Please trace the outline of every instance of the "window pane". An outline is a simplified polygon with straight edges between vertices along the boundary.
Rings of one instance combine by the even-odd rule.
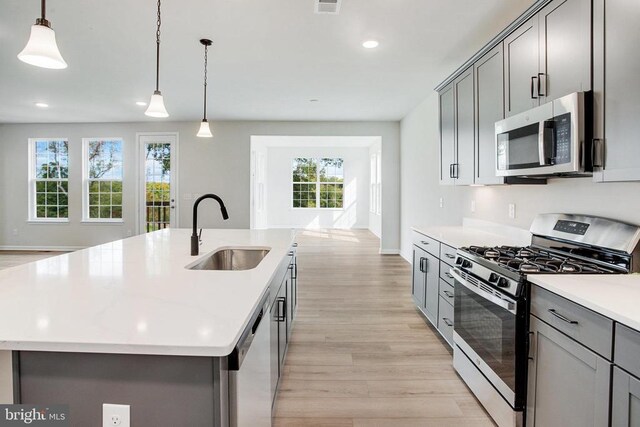
[[[123,176],[122,161],[122,140],[93,140],[88,142],[88,166],[90,179],[105,179],[122,180]]]
[[[325,182],[342,182],[344,177],[343,166],[343,159],[339,158],[324,158],[319,160],[319,167],[320,181]]]
[[[89,206],[88,210],[90,219],[122,219],[122,193],[114,190],[123,188],[121,181],[90,181],[88,199]],[[99,192],[94,192],[93,190],[99,190]]]
[[[296,158],[293,162],[292,172],[293,182],[315,182],[317,178],[317,167],[315,159],[309,158]]]

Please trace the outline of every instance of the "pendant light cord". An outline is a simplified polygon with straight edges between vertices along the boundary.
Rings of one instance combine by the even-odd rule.
[[[157,20],[156,43],[157,47],[156,52],[156,92],[159,92],[159,71],[160,49],[160,38],[161,16],[161,2],[162,1],[158,0],[157,5]]]
[[[208,47],[209,46],[205,45],[204,66],[204,113],[203,120],[206,120],[207,116],[206,112],[207,104],[207,76],[208,54]]]
[[[41,19],[44,21],[46,21],[45,13],[46,7],[46,0],[41,0]]]

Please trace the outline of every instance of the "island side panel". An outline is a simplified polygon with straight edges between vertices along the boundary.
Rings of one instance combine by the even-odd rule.
[[[14,372],[14,364],[12,351],[0,351],[0,404],[10,404],[14,403],[14,383],[15,379]]]
[[[71,353],[37,352],[20,352],[19,375],[20,403],[70,404],[71,427],[102,425],[102,403],[126,404],[131,405],[131,424],[140,427],[156,427],[160,425],[199,425],[216,426],[221,424],[220,404],[213,401],[221,395],[214,378],[218,359],[202,357]]]

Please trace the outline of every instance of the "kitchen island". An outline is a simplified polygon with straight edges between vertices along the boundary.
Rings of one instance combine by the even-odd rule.
[[[5,403],[61,403],[70,405],[71,425],[100,425],[102,403],[130,404],[133,425],[221,425],[238,424],[232,402],[226,400],[234,381],[229,362],[238,359],[238,344],[258,322],[271,332],[271,356],[280,360],[269,362],[276,373],[266,380],[274,395],[282,359],[283,345],[278,342],[278,328],[284,319],[289,333],[294,305],[295,253],[292,249],[294,234],[291,230],[203,230],[200,256],[190,257],[190,230],[166,229],[0,271],[0,373],[0,400]],[[193,270],[188,268],[221,249],[230,247],[269,250],[256,268],[241,271]],[[271,306],[277,311],[271,316]],[[259,322],[263,317],[271,322]]]

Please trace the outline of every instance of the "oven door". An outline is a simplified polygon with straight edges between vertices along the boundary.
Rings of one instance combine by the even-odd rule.
[[[451,269],[455,279],[455,291],[454,322],[456,335],[453,339],[458,346],[493,385],[507,402],[513,407],[517,406],[516,393],[516,362],[518,350],[517,339],[517,305],[514,300],[464,272],[458,269]]]

